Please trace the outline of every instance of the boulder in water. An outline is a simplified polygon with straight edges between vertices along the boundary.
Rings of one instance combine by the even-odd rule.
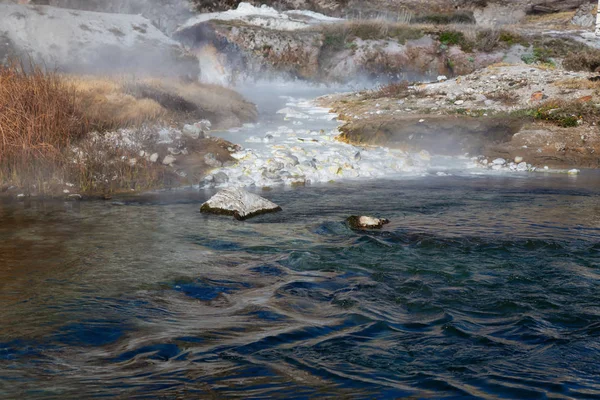
[[[224,215],[231,215],[238,220],[244,220],[262,214],[280,211],[283,210],[278,205],[260,196],[245,191],[239,188],[228,188],[219,192],[202,205],[200,211],[204,213],[210,213]]]
[[[381,229],[382,227],[390,222],[388,219],[384,219],[367,216],[352,216],[347,219],[347,222],[351,229]]]

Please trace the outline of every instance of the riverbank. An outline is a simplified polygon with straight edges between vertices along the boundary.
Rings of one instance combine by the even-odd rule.
[[[257,109],[236,92],[222,87],[172,79],[108,77],[60,74],[46,71],[36,66],[0,67],[0,105],[3,111],[0,118],[3,140],[0,146],[0,193],[12,196],[53,196],[77,198],[82,195],[97,196],[108,196],[116,192],[138,191],[197,183],[207,170],[231,161],[230,154],[237,148],[233,144],[209,137],[209,129],[226,129],[256,120]]]
[[[410,84],[402,82],[381,87],[376,90],[320,98],[320,104],[332,108],[344,122],[339,140],[358,145],[382,145],[409,151],[427,150],[435,154],[481,156],[481,164],[492,166],[492,159],[505,158],[508,163],[514,159],[524,161],[538,168],[596,168],[600,166],[598,155],[600,144],[597,133],[600,116],[598,109],[600,88],[595,73],[568,71],[554,64],[512,64],[500,63],[451,80],[440,75],[439,82]]]

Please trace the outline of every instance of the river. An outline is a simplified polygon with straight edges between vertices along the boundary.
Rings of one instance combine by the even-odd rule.
[[[411,396],[423,398],[600,398],[600,172],[585,171],[575,176],[534,173],[496,174],[467,173],[461,168],[445,177],[429,172],[430,165],[417,173],[320,183],[297,187],[250,188],[280,205],[284,211],[243,222],[198,213],[200,204],[215,193],[215,189],[160,192],[105,201],[0,203],[0,398],[16,398],[298,398],[390,399]],[[354,232],[344,224],[345,217],[366,214],[381,216],[392,220],[381,232]]]

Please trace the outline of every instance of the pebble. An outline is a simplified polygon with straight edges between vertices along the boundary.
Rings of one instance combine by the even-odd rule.
[[[502,158],[497,158],[492,161],[492,164],[497,165],[498,165],[502,166],[506,164],[506,160]]]
[[[152,163],[156,163],[157,162],[159,158],[159,154],[157,153],[155,153],[151,155],[149,159]]]
[[[518,164],[522,162],[523,162],[523,157],[517,156],[516,156],[514,160],[514,162]]]

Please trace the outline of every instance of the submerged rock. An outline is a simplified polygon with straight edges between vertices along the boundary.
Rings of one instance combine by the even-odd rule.
[[[226,215],[230,215],[239,220],[244,220],[262,214],[280,211],[282,210],[280,206],[260,196],[245,191],[239,188],[228,188],[219,192],[201,206],[200,212]]]
[[[352,216],[347,219],[347,223],[348,223],[351,229],[381,229],[382,227],[390,222],[388,219],[383,219],[367,216]]]

